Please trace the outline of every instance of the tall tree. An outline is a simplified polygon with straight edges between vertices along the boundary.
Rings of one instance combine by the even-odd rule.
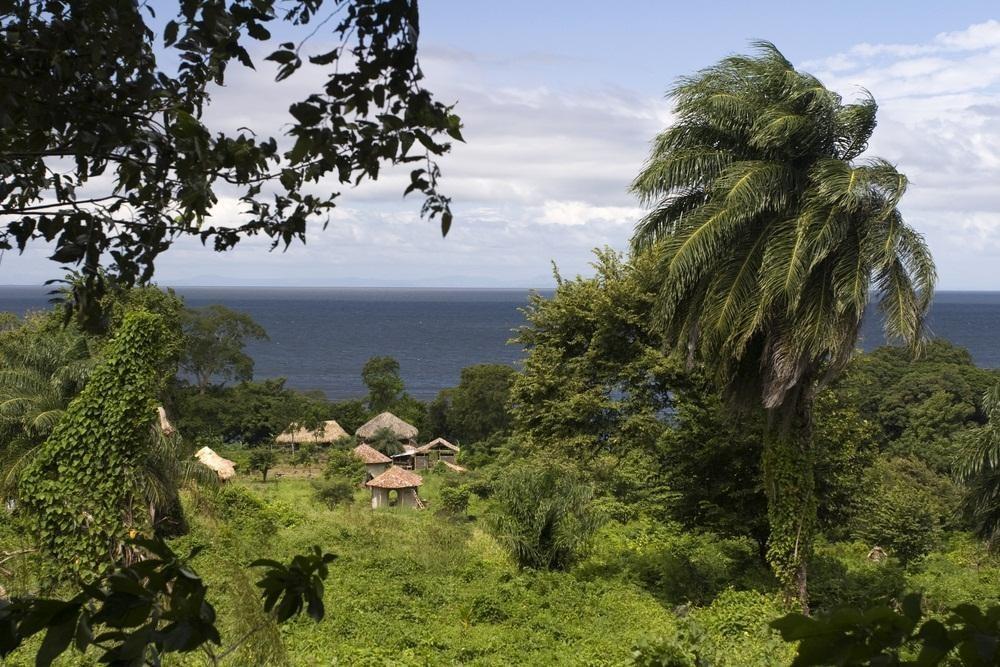
[[[440,215],[443,234],[451,226],[450,200],[438,191],[439,170],[432,158],[449,151],[448,137],[461,141],[459,118],[421,86],[423,75],[417,59],[419,19],[417,0],[234,0],[184,0],[174,16],[155,17],[154,3],[113,0],[13,0],[0,3],[0,61],[4,64],[0,103],[0,248],[23,250],[34,241],[54,243],[53,262],[78,265],[84,279],[75,285],[78,307],[93,305],[103,288],[102,262],[125,286],[151,278],[155,259],[179,237],[190,234],[222,251],[231,248],[243,237],[264,233],[278,246],[306,239],[307,223],[324,224],[339,194],[333,187],[377,179],[383,164],[415,163],[407,190],[424,194],[423,214]],[[210,127],[205,121],[212,86],[223,86],[232,65],[256,68],[251,52],[270,43],[277,82],[293,77],[301,68],[318,70],[321,86],[290,106],[285,138],[267,138],[259,128],[241,128],[233,134]],[[224,187],[240,200],[242,213],[234,225],[216,225],[209,222]],[[272,28],[284,41],[272,40]]]
[[[756,55],[730,57],[680,82],[671,90],[677,121],[656,138],[649,161],[634,182],[633,191],[652,209],[638,224],[632,241],[635,251],[651,250],[659,258],[661,283],[656,312],[667,341],[690,359],[702,360],[735,405],[764,409],[767,422],[762,460],[770,526],[769,559],[781,583],[807,607],[807,565],[816,525],[812,405],[817,385],[834,375],[849,361],[873,286],[878,295],[887,335],[917,346],[935,281],[934,265],[922,237],[905,224],[896,207],[906,188],[906,178],[884,159],[859,160],[875,127],[876,103],[870,96],[849,105],[815,78],[796,69],[772,44],[758,42]]]
[[[433,425],[436,434],[456,439],[464,445],[472,444],[509,429],[510,419],[507,407],[510,397],[511,386],[516,371],[512,366],[501,364],[478,364],[462,369],[459,383],[456,387],[442,390],[434,401],[428,407],[428,423]]]
[[[183,318],[184,346],[180,366],[195,377],[199,391],[204,392],[214,378],[222,380],[246,381],[252,379],[254,363],[252,358],[243,351],[247,340],[268,340],[266,331],[246,313],[235,311],[219,304],[215,304],[199,309],[186,309]]]
[[[361,374],[363,381],[369,392],[368,397],[369,410],[380,412],[390,408],[400,399],[404,388],[404,383],[400,376],[400,367],[398,362],[395,358],[388,356],[378,356],[370,358],[364,365]]]

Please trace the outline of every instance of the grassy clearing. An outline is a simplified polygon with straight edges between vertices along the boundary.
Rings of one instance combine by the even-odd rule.
[[[474,520],[458,520],[428,512],[393,508],[373,513],[367,506],[367,492],[360,489],[352,505],[330,509],[314,501],[309,481],[288,479],[272,483],[248,482],[241,486],[265,501],[262,507],[241,506],[234,501],[209,509],[203,498],[189,498],[194,517],[192,533],[177,541],[180,548],[200,544],[206,548],[194,561],[198,570],[225,598],[218,600],[225,636],[234,636],[246,599],[232,583],[243,576],[241,566],[261,555],[282,559],[315,543],[339,555],[326,586],[327,617],[318,625],[303,619],[281,629],[289,663],[297,665],[360,664],[542,664],[620,664],[627,660],[631,646],[639,639],[673,632],[675,616],[640,587],[615,581],[582,580],[569,573],[520,573]],[[422,492],[433,508],[440,479],[430,474]],[[242,660],[253,661],[258,655],[243,655]]]
[[[209,582],[225,642],[252,632],[250,639],[227,663],[242,665],[628,665],[632,647],[641,642],[672,642],[696,647],[700,656],[719,666],[787,665],[793,652],[767,629],[767,623],[784,612],[769,573],[756,562],[751,544],[652,522],[609,523],[600,533],[590,556],[569,572],[519,571],[482,526],[483,501],[473,497],[468,517],[456,518],[439,511],[444,473],[427,473],[421,493],[430,508],[424,511],[392,508],[371,512],[368,491],[359,489],[350,503],[331,508],[317,500],[311,479],[288,476],[264,483],[248,478],[217,491],[188,490],[184,499],[192,531],[172,544],[181,553],[195,546],[203,547],[193,566]],[[814,583],[817,594],[839,604],[879,589],[892,596],[903,590],[925,590],[932,609],[964,600],[994,602],[1000,594],[1000,564],[969,539],[956,538],[951,546],[908,568],[869,563],[861,545],[837,544],[821,547]],[[262,557],[285,559],[315,544],[338,555],[325,589],[326,617],[318,624],[303,617],[279,628],[262,616],[250,561]],[[11,665],[30,665],[37,640],[7,661]],[[168,661],[169,665],[204,665],[199,654]],[[94,664],[70,653],[63,665]],[[0,531],[6,545],[16,533]],[[27,564],[19,576],[29,577]]]

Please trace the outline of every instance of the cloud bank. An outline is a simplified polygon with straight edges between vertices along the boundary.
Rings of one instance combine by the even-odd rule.
[[[467,140],[441,161],[446,192],[454,199],[455,222],[449,237],[442,239],[435,223],[419,220],[419,201],[401,199],[406,172],[388,173],[377,183],[342,191],[341,204],[326,230],[313,229],[307,244],[268,254],[265,240],[249,240],[230,253],[219,255],[191,240],[180,242],[158,264],[158,280],[165,284],[480,286],[550,286],[550,262],[555,260],[563,274],[588,273],[592,248],[608,245],[623,249],[641,210],[628,192],[629,182],[641,167],[651,138],[670,121],[670,110],[659,90],[637,90],[598,81],[587,87],[561,83],[559,72],[580,66],[572,55],[532,52],[504,58],[428,44],[422,58],[428,85],[444,101],[457,101]],[[1000,21],[990,21],[911,44],[859,44],[825,58],[797,64],[849,99],[864,87],[880,103],[879,124],[868,153],[895,162],[912,183],[901,207],[909,221],[926,235],[937,260],[943,289],[999,289],[993,270],[1000,258]],[[213,125],[232,129],[247,125],[265,134],[281,134],[288,105],[319,85],[319,72],[271,85],[263,66],[259,72],[235,72],[225,88],[215,92],[209,118]],[[39,248],[22,257],[5,256],[0,267],[0,283],[37,283],[60,273]],[[220,222],[237,219],[238,206],[225,198],[216,213]]]

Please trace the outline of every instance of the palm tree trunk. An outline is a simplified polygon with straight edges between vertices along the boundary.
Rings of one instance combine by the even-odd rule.
[[[799,389],[793,389],[785,403],[779,407],[768,410],[768,420],[764,441],[763,469],[770,527],[770,537],[768,547],[768,560],[777,577],[784,588],[787,601],[797,599],[804,613],[808,614],[807,568],[815,532],[817,510],[816,505],[814,468],[815,458],[812,439],[812,391],[810,385]]]

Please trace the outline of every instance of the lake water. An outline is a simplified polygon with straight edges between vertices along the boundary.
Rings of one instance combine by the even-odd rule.
[[[249,344],[248,351],[255,360],[255,377],[286,377],[290,386],[301,389],[321,389],[333,400],[363,395],[360,371],[365,361],[374,355],[390,355],[399,360],[407,391],[419,399],[433,398],[441,389],[457,384],[462,367],[485,362],[516,364],[523,354],[519,347],[507,344],[515,328],[524,323],[520,310],[527,302],[528,290],[468,289],[244,288],[190,287],[177,289],[190,307],[219,303],[248,313],[269,332],[270,341]],[[1000,368],[1000,292],[941,292],[937,294],[928,322],[932,333],[968,348],[979,366]],[[22,312],[47,307],[46,289],[35,287],[0,287],[0,311]],[[875,318],[867,318],[862,331],[861,345],[867,350],[884,343]]]

